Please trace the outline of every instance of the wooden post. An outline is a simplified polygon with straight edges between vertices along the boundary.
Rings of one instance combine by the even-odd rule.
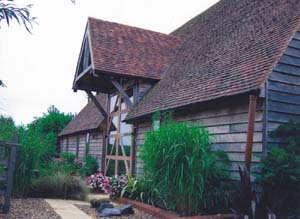
[[[106,119],[107,117],[107,113],[101,104],[97,99],[91,92],[92,91],[86,91],[86,92],[88,96],[94,103],[98,109],[102,114]]]
[[[133,109],[133,105],[130,99],[125,90],[123,90],[123,87],[115,80],[110,81],[112,82],[112,83],[121,94],[123,98],[126,102],[128,106],[130,109],[131,110]]]
[[[250,173],[251,162],[252,158],[252,148],[253,144],[254,128],[255,122],[256,106],[257,96],[255,95],[250,95],[249,98],[249,108],[248,123],[247,138],[245,156],[245,166],[249,172]]]
[[[8,165],[7,182],[7,184],[5,192],[5,200],[3,208],[3,213],[7,214],[8,212],[9,214],[10,205],[10,201],[12,193],[13,183],[13,177],[16,159],[17,148],[18,144],[18,137],[16,133],[14,134],[13,143],[8,143],[10,149]]]

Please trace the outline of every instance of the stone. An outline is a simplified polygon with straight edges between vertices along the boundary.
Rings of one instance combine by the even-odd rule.
[[[107,199],[93,199],[89,201],[91,202],[90,203],[92,207],[92,208],[96,208],[97,209],[100,205],[102,203],[109,203],[111,202]]]
[[[103,210],[101,214],[98,213],[99,216],[102,217],[118,216],[121,216],[121,212],[120,209],[114,208],[107,208],[103,209]]]
[[[121,212],[122,215],[134,214],[134,212],[133,208],[131,204],[127,204],[123,205],[123,206],[119,208]]]
[[[97,212],[100,213],[102,213],[103,210],[107,208],[114,208],[114,205],[110,203],[101,203],[99,207],[97,208]]]

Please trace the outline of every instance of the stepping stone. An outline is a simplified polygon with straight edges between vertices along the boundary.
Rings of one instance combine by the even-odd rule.
[[[108,199],[92,199],[91,201],[90,199],[90,203],[92,207],[93,208],[97,208],[95,209],[99,208],[99,206],[103,203],[110,203],[110,200]]]
[[[121,212],[122,215],[134,214],[134,212],[133,208],[131,204],[127,204],[123,205],[123,206],[119,208]]]
[[[105,217],[114,216],[121,216],[121,212],[120,209],[114,208],[107,208],[103,209],[103,210],[101,214],[97,214],[101,217]]]
[[[114,205],[110,203],[100,203],[100,205],[97,209],[97,212],[101,214],[104,209],[109,208],[114,208]]]

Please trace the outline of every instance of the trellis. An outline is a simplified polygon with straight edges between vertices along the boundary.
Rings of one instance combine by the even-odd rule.
[[[20,144],[1,141],[0,142],[0,193],[1,201],[0,205],[2,212],[6,214],[9,213],[11,196],[12,195],[13,179],[13,175],[15,164],[16,159],[17,147]]]
[[[130,145],[125,146],[123,138],[128,137],[132,137],[133,129],[132,125],[127,125],[129,130],[124,131],[121,126],[122,122],[122,116],[127,114],[132,106],[129,96],[132,96],[132,94],[128,96],[124,93],[132,89],[130,86],[122,85],[118,90],[124,90],[123,95],[121,92],[117,92],[109,98],[110,106],[108,118],[107,132],[107,136],[109,137],[108,141],[106,145],[105,166],[105,172],[104,170],[105,176],[108,172],[108,169],[111,162],[114,162],[114,175],[121,174],[119,165],[123,162],[126,174],[131,174],[133,170],[132,171],[133,166],[132,162],[133,152],[133,146],[131,141],[130,146],[130,151],[127,155],[125,148]],[[111,126],[114,125],[116,130],[111,132]],[[128,100],[126,102],[124,96],[127,96]],[[112,97],[115,97],[114,101]],[[110,144],[111,148],[108,148]],[[115,122],[113,121],[115,117]],[[123,126],[125,125],[123,122]]]

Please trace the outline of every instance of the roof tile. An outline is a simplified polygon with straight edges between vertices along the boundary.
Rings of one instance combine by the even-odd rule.
[[[88,25],[90,36],[94,66],[98,71],[110,72],[125,75],[154,79],[160,79],[163,72],[167,69],[169,62],[174,56],[181,42],[180,37],[160,33],[130,26],[100,20],[93,18],[88,18]]]
[[[148,93],[127,117],[127,119],[132,119],[161,110],[171,109],[195,103],[216,99],[221,97],[244,93],[259,89],[271,72],[299,26],[300,14],[300,5],[299,0],[221,0],[211,8],[194,18],[176,30],[172,34],[183,39],[182,46],[161,80]]]
[[[85,131],[89,131],[99,129],[100,132],[100,125],[104,122],[104,118],[95,105],[92,101],[88,101],[90,102],[79,112],[79,114],[74,117],[61,132],[60,131],[59,137],[61,137],[78,133]],[[96,96],[96,97],[100,102],[104,103],[105,97],[101,94]]]

